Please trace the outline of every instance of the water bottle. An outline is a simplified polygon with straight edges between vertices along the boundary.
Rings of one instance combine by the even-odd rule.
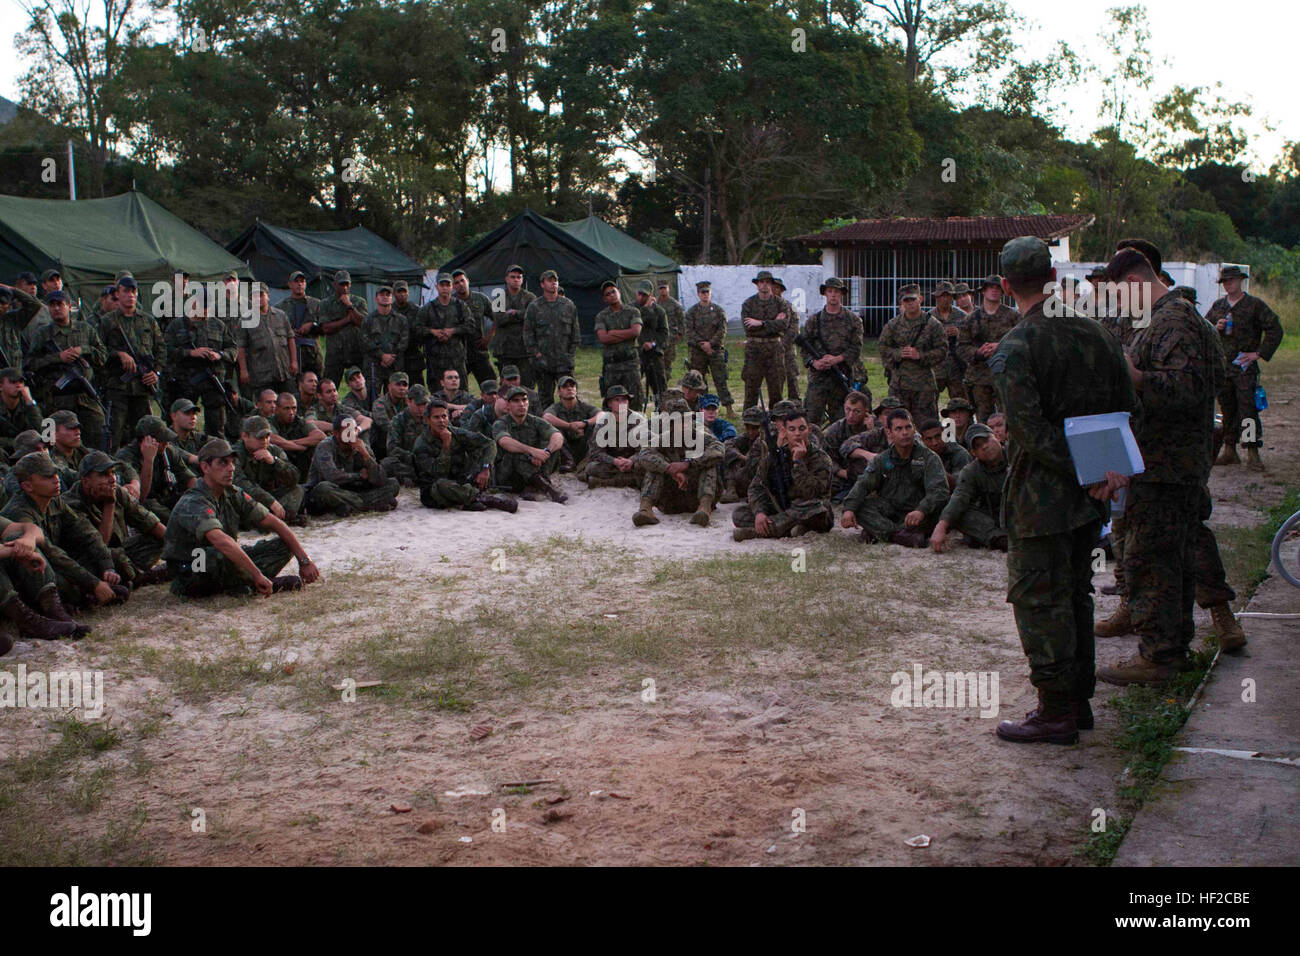
[[[1233,334],[1234,324],[1231,311],[1227,315],[1226,320],[1225,333],[1229,335]]]
[[[1268,408],[1268,403],[1266,389],[1261,385],[1256,387],[1254,394],[1255,406],[1257,411],[1261,411]]]

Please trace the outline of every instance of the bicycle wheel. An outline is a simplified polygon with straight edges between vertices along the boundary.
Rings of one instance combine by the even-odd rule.
[[[1282,577],[1295,587],[1300,587],[1300,580],[1284,565],[1281,554],[1282,544],[1293,529],[1300,529],[1300,511],[1290,517],[1279,529],[1272,542],[1271,551],[1272,562]]]

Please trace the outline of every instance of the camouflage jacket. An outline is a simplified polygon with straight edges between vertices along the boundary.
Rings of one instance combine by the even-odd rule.
[[[685,309],[679,301],[670,296],[665,300],[659,301],[659,306],[665,313],[669,329],[669,339],[666,345],[675,345],[685,337],[686,329]]]
[[[141,494],[144,499],[158,501],[169,506],[173,505],[184,493],[192,480],[196,480],[197,476],[187,465],[181,452],[170,444],[155,452],[150,487],[147,494]],[[113,456],[118,460],[126,463],[140,475],[143,463],[138,437],[121,448]]]
[[[107,548],[119,548],[125,544],[130,529],[146,534],[161,523],[157,516],[130,496],[121,486],[115,488],[113,521]],[[85,499],[79,482],[60,497],[68,507],[86,519],[97,532],[103,516],[103,505]]]
[[[296,300],[290,295],[275,306],[286,314],[295,333],[297,348],[318,348],[320,333],[319,329],[321,309],[321,300],[311,296],[305,296],[303,300]],[[310,323],[316,327],[310,334],[302,335],[299,331],[302,325]]]
[[[749,507],[757,514],[775,515],[784,509],[772,488],[776,478],[772,472],[780,468],[790,505],[817,502],[828,503],[835,469],[833,462],[824,450],[810,442],[802,460],[794,461],[787,447],[771,449],[766,441],[759,441],[754,444],[747,496]]]
[[[366,486],[379,487],[385,482],[382,466],[370,455],[364,455],[358,452],[343,449],[332,436],[316,445],[305,486],[308,490],[323,482],[330,482],[343,488],[356,488]]]
[[[417,439],[412,450],[416,484],[423,489],[438,480],[450,480],[460,483],[467,482],[484,469],[489,468],[496,455],[496,445],[492,440],[479,433],[453,426],[450,428],[451,440],[448,447],[426,427]]]
[[[865,425],[851,426],[847,418],[841,417],[827,426],[823,433],[823,444],[836,467],[841,468],[845,467],[845,461],[841,454],[841,446],[851,438],[870,430],[870,426]]]
[[[902,511],[919,510],[928,517],[936,517],[949,499],[949,488],[941,459],[918,441],[913,447],[910,457],[903,460],[892,445],[868,463],[864,472],[856,481],[843,503],[844,511],[856,513],[873,492]]]
[[[39,527],[44,537],[40,550],[55,573],[85,592],[93,591],[104,572],[114,570],[113,559],[94,526],[83,516],[70,508],[62,496],[52,499],[44,511],[19,487],[0,512],[1,516],[9,521],[30,523]]]
[[[854,450],[863,449],[877,455],[883,452],[889,447],[888,434],[882,426],[874,426],[849,437],[839,444],[839,458],[842,468],[846,466]]]
[[[332,334],[325,334],[327,349],[333,351],[336,356],[341,356],[344,364],[360,363],[364,357],[366,349],[366,343],[363,326],[349,323]],[[320,310],[320,320],[322,326],[342,319],[349,314],[349,306],[337,297],[333,297],[322,303]],[[351,306],[363,316],[367,316],[370,310],[365,299],[355,295],[348,295]]]
[[[742,324],[745,319],[758,319],[764,324],[757,329],[743,328],[747,338],[756,339],[779,339],[786,331],[790,321],[788,304],[779,296],[773,295],[765,301],[757,293],[742,302],[741,314]],[[784,318],[777,317],[785,312]]]
[[[1008,469],[1001,524],[1014,537],[1028,538],[1068,532],[1107,517],[1108,505],[1094,501],[1080,485],[1064,433],[1065,417],[1136,410],[1137,404],[1126,361],[1117,342],[1092,319],[1071,311],[1058,299],[1037,303],[1003,339],[989,362],[1001,408],[1005,410],[1009,438]],[[1043,314],[1048,301],[1058,317],[1050,318]]]
[[[464,367],[468,353],[469,344],[477,342],[478,334],[477,322],[469,305],[454,297],[445,305],[436,297],[421,307],[410,335],[423,343],[430,363],[447,367],[460,368]],[[446,342],[440,342],[429,334],[432,329],[456,329],[455,334]]]
[[[937,308],[931,308],[927,314],[931,318],[935,319],[940,325],[945,327],[945,334],[947,339],[950,358],[956,358],[958,362],[962,361],[957,350],[961,329],[967,318],[967,313],[953,305],[946,317],[941,315]],[[957,330],[956,335],[947,335],[946,328],[953,325]]]
[[[375,400],[370,413],[375,428],[382,430],[389,428],[393,420],[405,407],[405,401],[394,400],[386,390]]]
[[[947,473],[952,476],[957,476],[973,459],[968,449],[958,442],[945,442],[945,449],[939,456]]]
[[[670,330],[665,310],[658,304],[657,300],[649,299],[645,306],[636,306],[641,316],[642,331],[637,340],[637,344],[643,346],[648,342],[655,342],[660,353],[669,344],[670,336]]]
[[[19,289],[13,288],[14,306],[0,313],[0,350],[8,367],[12,367],[22,370],[24,361],[24,332],[31,320],[46,307],[39,300]]]
[[[934,369],[946,361],[948,353],[947,338],[942,325],[924,313],[911,320],[899,313],[886,324],[878,340],[879,350],[882,362],[889,371],[891,388],[912,391],[931,391],[936,389]],[[903,359],[900,352],[907,346],[915,347],[920,353],[920,359]]]
[[[1282,341],[1284,333],[1278,316],[1264,301],[1249,294],[1244,294],[1234,307],[1229,304],[1227,297],[1222,297],[1214,302],[1205,318],[1212,326],[1216,326],[1220,319],[1231,316],[1233,324],[1232,332],[1224,331],[1218,333],[1226,361],[1228,374],[1241,374],[1241,368],[1230,364],[1240,352],[1258,352],[1261,359],[1269,361]]]
[[[842,308],[837,314],[823,310],[810,317],[803,330],[804,338],[820,349],[826,355],[844,356],[844,361],[830,369],[819,371],[809,368],[809,377],[833,377],[836,369],[842,372],[853,382],[859,378],[860,361],[862,348],[862,322],[854,313]],[[811,356],[806,349],[801,349],[805,361],[811,360]]]
[[[65,365],[57,353],[67,348],[77,346],[82,348],[81,361],[76,363],[84,377],[93,383],[96,379],[95,370],[102,368],[106,359],[106,351],[98,334],[90,324],[72,319],[67,325],[61,326],[54,323],[43,327],[36,335],[31,349],[27,354],[25,367],[36,379],[36,396],[43,406],[56,391],[56,384],[65,372]]]
[[[492,326],[495,318],[490,301],[487,296],[475,291],[471,291],[466,299],[458,299],[469,307],[474,317],[476,325],[476,335],[467,342],[467,351],[481,351],[480,341],[484,339]],[[457,298],[453,292],[453,300]]]
[[[267,313],[258,316],[259,321],[250,327],[240,323],[236,335],[237,346],[245,352],[245,360],[251,383],[255,385],[263,383],[288,381],[292,378],[289,346],[294,337],[292,327],[286,314],[277,308],[270,308]]]
[[[296,466],[290,461],[283,450],[273,445],[267,448],[273,458],[271,464],[256,460],[242,440],[233,445],[237,461],[233,484],[269,510],[276,500],[272,492],[294,488],[299,482],[299,474]]]
[[[1004,305],[1000,305],[993,315],[986,314],[981,307],[975,307],[960,325],[957,348],[959,357],[967,366],[964,378],[964,384],[989,386],[994,383],[985,357],[978,355],[978,349],[982,344],[999,342],[1003,336],[1015,326],[1020,319],[1019,312]]]
[[[511,296],[507,289],[504,293],[504,310],[496,315],[496,331],[491,343],[492,354],[500,359],[528,359],[530,355],[524,341],[524,321],[527,308],[538,296],[522,287],[517,295]]]
[[[143,385],[138,374],[132,376],[125,383],[122,379],[125,373],[118,352],[125,352],[153,362],[153,367],[161,379],[166,363],[166,349],[162,332],[154,318],[138,308],[129,316],[116,309],[103,314],[98,321],[97,330],[106,350],[104,369],[104,390],[120,394],[139,396],[151,396],[155,393]]]
[[[388,432],[386,450],[391,455],[397,449],[410,452],[422,430],[426,430],[427,426],[407,407],[397,414],[391,421]]]
[[[706,306],[701,303],[697,303],[685,313],[685,334],[688,345],[693,348],[699,348],[701,342],[708,341],[716,352],[722,348],[726,336],[727,324],[725,313],[721,307],[713,302]]]
[[[402,366],[402,360],[409,348],[411,335],[410,320],[402,313],[393,308],[387,315],[381,314],[377,309],[370,312],[363,327],[367,356],[376,368],[380,368],[383,354],[395,355],[395,363],[388,368],[398,371]]]
[[[267,509],[252,499],[246,492],[232,486],[219,496],[215,494],[205,481],[200,481],[187,492],[172,510],[164,541],[163,560],[182,562],[187,565],[192,561],[194,549],[210,547],[206,537],[210,531],[220,530],[236,541],[240,530],[257,530],[269,515]]]
[[[717,466],[723,459],[725,451],[723,444],[702,424],[695,422],[690,427],[697,429],[703,440],[702,453],[696,458],[687,458],[688,445],[695,444],[697,436],[692,436],[690,441],[683,441],[681,445],[666,444],[659,447],[646,447],[639,450],[634,459],[636,466],[651,474],[664,474],[669,464],[686,461],[689,465],[688,471]]]
[[[638,346],[639,342],[645,341],[646,327],[642,320],[640,310],[636,307],[624,304],[617,312],[607,307],[599,312],[595,318],[594,329],[597,333],[601,331],[609,332],[626,330],[637,325],[641,326],[640,337],[613,344],[603,345],[603,358],[606,365],[631,362],[637,360],[640,350]]]
[[[351,410],[365,415],[370,416],[370,403],[367,396],[363,394],[359,395],[352,392],[349,387],[348,394],[342,397],[339,402],[337,407],[340,412]]]
[[[237,347],[224,322],[219,319],[209,317],[197,318],[177,317],[169,323],[163,335],[168,357],[167,375],[174,381],[197,384],[196,378],[206,372],[210,372],[223,379],[236,361]],[[221,359],[215,362],[202,358],[192,357],[188,353],[197,348],[209,348],[221,354]]]
[[[494,444],[499,444],[502,437],[508,436],[525,445],[536,448],[546,448],[551,436],[557,433],[557,429],[540,417],[527,413],[522,422],[517,423],[507,414],[495,421],[492,436]],[[511,454],[502,448],[500,454]]]
[[[535,367],[553,374],[572,373],[581,335],[580,323],[576,307],[567,297],[559,296],[553,304],[543,296],[530,303],[525,312],[524,331],[525,354],[529,356]]]
[[[941,519],[951,524],[972,510],[988,515],[996,522],[1000,521],[1002,495],[1008,468],[1005,455],[992,467],[978,460],[972,460],[962,468],[957,477],[956,486],[948,503],[941,514]]]
[[[22,432],[28,430],[41,430],[43,417],[40,407],[35,402],[28,404],[19,397],[14,407],[10,409],[0,399],[0,446],[7,451],[12,448],[13,440]]]
[[[615,458],[635,458],[641,446],[635,442],[638,433],[644,434],[644,430],[647,426],[647,419],[640,413],[629,410],[623,432],[629,444],[623,445],[616,444],[620,435],[617,421],[609,411],[602,412],[596,423],[589,446],[589,457],[592,462],[613,466]]]

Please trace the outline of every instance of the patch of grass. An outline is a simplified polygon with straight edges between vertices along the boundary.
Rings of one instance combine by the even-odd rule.
[[[1088,861],[1098,866],[1107,866],[1112,862],[1132,822],[1131,818],[1122,818],[1117,816],[1108,818],[1105,831],[1091,832],[1088,839],[1079,853]]]

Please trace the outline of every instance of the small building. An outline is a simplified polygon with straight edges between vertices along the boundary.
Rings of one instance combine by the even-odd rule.
[[[994,217],[904,218],[862,220],[830,230],[796,237],[796,241],[821,249],[824,274],[844,277],[850,288],[849,306],[863,316],[865,331],[870,336],[878,335],[886,322],[897,312],[898,288],[906,283],[920,283],[929,308],[931,290],[938,281],[963,281],[973,285],[986,275],[999,273],[998,256],[1005,242],[1020,236],[1037,236],[1048,243],[1055,262],[1070,262],[1070,236],[1093,223],[1094,216],[1080,214]]]

